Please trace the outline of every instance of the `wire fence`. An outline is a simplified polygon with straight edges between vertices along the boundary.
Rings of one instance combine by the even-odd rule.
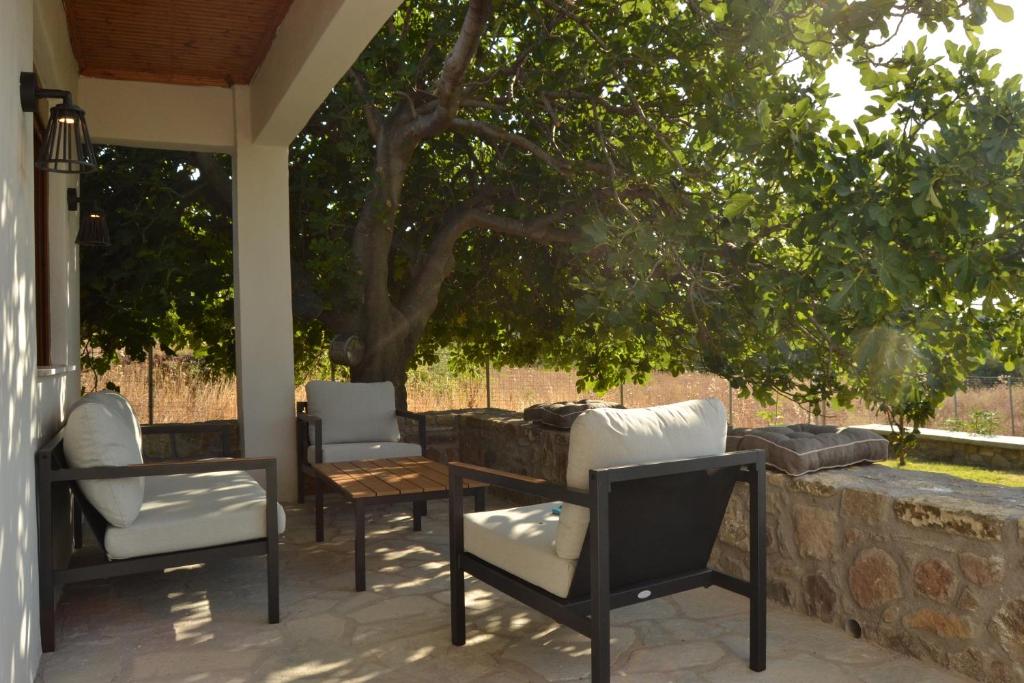
[[[746,427],[813,422],[843,426],[879,422],[885,420],[862,405],[840,410],[830,408],[822,418],[815,418],[806,407],[779,396],[774,405],[762,405],[752,398],[740,398],[721,377],[705,373],[689,373],[673,376],[668,373],[654,373],[644,385],[627,384],[600,395],[576,390],[578,377],[574,372],[535,368],[480,368],[470,372],[455,373],[445,364],[414,369],[407,382],[408,406],[413,411],[437,411],[470,408],[495,408],[519,412],[536,403],[599,398],[632,407],[644,407],[697,398],[717,397],[727,406],[732,426]],[[83,374],[83,391],[102,389],[109,383],[124,394],[144,423],[184,423],[237,418],[236,384],[234,378],[213,378],[202,372],[201,365],[189,356],[166,356],[156,353],[149,362],[120,362],[104,375]],[[1024,387],[1020,376],[970,377],[963,389],[942,404],[930,426],[986,434],[1015,435],[1024,428],[1024,416],[1021,412]],[[305,386],[296,387],[296,400],[305,400]]]

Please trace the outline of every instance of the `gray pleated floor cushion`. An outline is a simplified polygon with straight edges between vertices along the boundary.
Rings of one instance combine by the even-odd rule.
[[[866,429],[837,427],[807,424],[729,430],[727,450],[765,449],[768,465],[783,472],[796,476],[824,469],[838,468],[860,463],[883,460],[888,457],[888,441],[885,437]]]

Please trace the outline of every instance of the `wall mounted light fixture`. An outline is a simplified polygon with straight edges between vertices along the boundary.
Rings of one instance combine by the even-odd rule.
[[[38,86],[38,80],[34,72],[21,72],[20,91],[22,109],[26,112],[35,112],[37,99],[60,99],[61,103],[54,105],[51,109],[44,142],[36,162],[37,167],[48,172],[71,173],[82,173],[96,170],[97,160],[85,119],[85,112],[73,103],[70,92],[62,90],[43,89]]]
[[[105,215],[101,210],[87,210],[82,213],[80,221],[80,228],[75,242],[81,246],[94,246],[107,247],[111,245],[110,236]]]
[[[104,212],[94,206],[91,210],[82,210],[79,230],[75,242],[81,246],[101,246],[106,247],[111,245],[109,230]],[[67,205],[69,211],[78,211],[82,203],[76,188],[67,188]]]

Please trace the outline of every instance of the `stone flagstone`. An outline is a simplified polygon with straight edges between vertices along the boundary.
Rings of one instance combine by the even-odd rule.
[[[330,500],[327,543],[314,544],[311,507],[289,506],[288,532],[282,543],[282,624],[266,624],[262,560],[251,558],[67,587],[59,609],[58,652],[44,656],[38,683],[385,683],[516,682],[586,680],[589,674],[589,640],[475,581],[467,582],[467,645],[455,649],[449,639],[446,502],[431,503],[422,533],[412,533],[410,509],[388,508],[368,523],[368,591],[352,591],[353,552],[350,510]],[[773,607],[769,611],[768,671],[756,675],[747,668],[747,600],[718,589],[704,589],[639,605],[613,613],[613,678],[646,683],[678,682],[857,683],[898,681],[945,682],[965,679],[850,636],[817,620]],[[1017,651],[1020,609],[1013,603],[1006,610],[998,629],[1009,650]]]

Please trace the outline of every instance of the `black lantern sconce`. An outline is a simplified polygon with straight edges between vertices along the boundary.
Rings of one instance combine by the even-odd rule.
[[[26,112],[35,112],[37,99],[60,99],[61,103],[51,108],[44,141],[36,166],[44,171],[63,173],[84,173],[96,170],[97,160],[86,123],[84,110],[74,104],[69,91],[39,88],[37,76],[31,72],[21,72],[20,91],[22,109]]]
[[[110,236],[105,214],[94,206],[92,209],[83,209],[81,214],[79,231],[76,238],[76,243],[80,246],[90,246],[107,247],[111,245]],[[75,188],[68,188],[67,193],[68,211],[78,211],[81,207],[81,201]]]

